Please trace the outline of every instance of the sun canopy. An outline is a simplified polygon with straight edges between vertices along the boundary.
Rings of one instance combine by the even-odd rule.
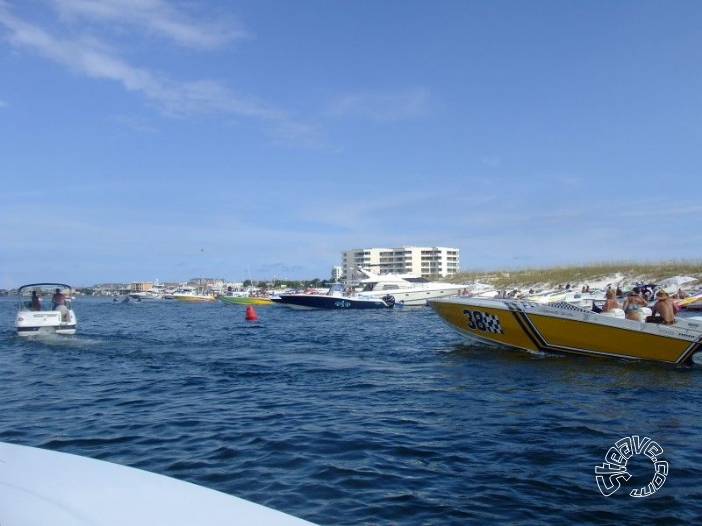
[[[697,281],[697,278],[686,276],[673,276],[675,277],[668,278],[659,282],[659,286],[669,286],[671,285],[680,286],[684,284],[689,283],[693,281]]]

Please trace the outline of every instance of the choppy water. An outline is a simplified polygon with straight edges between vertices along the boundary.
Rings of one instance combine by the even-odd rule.
[[[14,301],[0,298],[0,441],[41,447],[115,462],[179,478],[250,500],[323,525],[435,525],[501,523],[526,524],[690,524],[702,517],[702,419],[702,366],[676,366],[535,354],[466,344],[428,308],[407,308],[388,311],[294,311],[282,306],[256,307],[259,321],[245,321],[244,307],[167,301],[123,305],[93,298],[74,301],[80,328],[77,336],[22,340],[13,333]],[[630,498],[629,489],[649,483],[654,473],[651,461],[639,455],[629,463],[632,480],[609,498],[599,493],[594,470],[617,440],[633,435],[647,436],[662,445],[670,473],[661,489],[647,498]]]

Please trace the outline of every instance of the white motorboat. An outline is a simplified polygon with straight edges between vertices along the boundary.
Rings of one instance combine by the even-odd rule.
[[[164,293],[157,290],[153,290],[142,291],[138,291],[130,292],[128,297],[138,300],[149,300],[164,299]]]
[[[570,289],[568,290],[553,290],[530,295],[526,296],[525,300],[537,303],[546,304],[562,301],[584,308],[591,306],[593,302],[602,303],[606,298],[605,291],[600,289],[595,289],[590,292],[584,292]]]
[[[402,274],[377,274],[367,269],[359,267],[359,271],[367,276],[359,281],[363,288],[361,294],[382,297],[389,294],[394,297],[396,304],[407,306],[425,306],[429,300],[460,295],[464,291],[468,290],[467,285],[430,281],[422,277],[410,273]]]
[[[192,287],[182,287],[173,292],[172,299],[188,302],[212,302],[216,301],[216,297],[211,293],[202,289],[196,289]]]
[[[49,334],[72,335],[76,333],[77,319],[72,306],[73,289],[68,285],[60,283],[45,282],[24,285],[18,288],[18,301],[15,325],[18,336],[28,336],[40,334]]]
[[[312,523],[277,510],[198,485],[142,470],[72,454],[26,446],[0,442],[0,525],[101,526],[145,525],[152,526],[223,526],[227,525],[268,526],[313,526]]]

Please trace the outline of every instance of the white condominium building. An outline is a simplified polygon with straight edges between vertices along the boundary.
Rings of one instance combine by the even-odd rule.
[[[366,248],[349,250],[342,252],[342,280],[352,280],[356,278],[354,271],[360,266],[380,274],[395,273],[410,273],[423,276],[437,276],[444,277],[452,275],[459,271],[459,249],[447,247],[429,247],[404,246],[395,248]]]

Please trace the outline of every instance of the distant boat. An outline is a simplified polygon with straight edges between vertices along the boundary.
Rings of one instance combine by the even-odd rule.
[[[188,302],[212,302],[216,301],[216,297],[210,293],[190,287],[182,287],[173,292],[172,298],[176,300]]]
[[[702,310],[702,291],[698,291],[693,294],[677,301],[676,302],[677,305],[682,308],[686,308],[692,310]]]
[[[67,284],[46,282],[23,285],[17,290],[18,298],[17,312],[15,319],[15,327],[19,336],[28,336],[40,334],[48,334],[71,335],[75,334],[77,325],[77,318],[72,306],[73,289]],[[44,306],[42,300],[47,297],[51,298],[54,292],[63,294],[60,304],[54,304],[52,300],[50,305]]]
[[[164,293],[158,290],[150,289],[152,290],[130,292],[129,295],[132,299],[141,300],[153,300],[164,299]]]
[[[344,284],[336,283],[329,290],[326,294],[318,293],[285,293],[271,298],[274,303],[281,304],[297,310],[336,309],[382,309],[393,308],[395,304],[394,296],[388,295],[382,298],[356,293],[346,294]]]
[[[274,303],[268,295],[260,295],[256,292],[252,290],[233,290],[229,290],[216,296],[217,300],[225,304],[234,304],[269,305],[273,305]]]
[[[397,303],[406,306],[426,306],[428,300],[447,297],[456,296],[466,289],[466,285],[430,281],[423,277],[409,273],[401,274],[377,274],[363,267],[359,267],[358,271],[367,276],[359,281],[362,286],[361,294],[381,297],[392,295]]]
[[[155,283],[147,285],[151,288],[140,290],[130,290],[129,295],[132,299],[139,300],[147,300],[164,299],[165,295],[165,289],[164,285],[159,283],[157,278]]]
[[[602,302],[606,299],[604,290],[594,289],[590,292],[577,291],[571,289],[567,290],[552,290],[526,296],[525,300],[545,304],[563,301],[584,308],[591,305],[593,301],[598,302]]]

